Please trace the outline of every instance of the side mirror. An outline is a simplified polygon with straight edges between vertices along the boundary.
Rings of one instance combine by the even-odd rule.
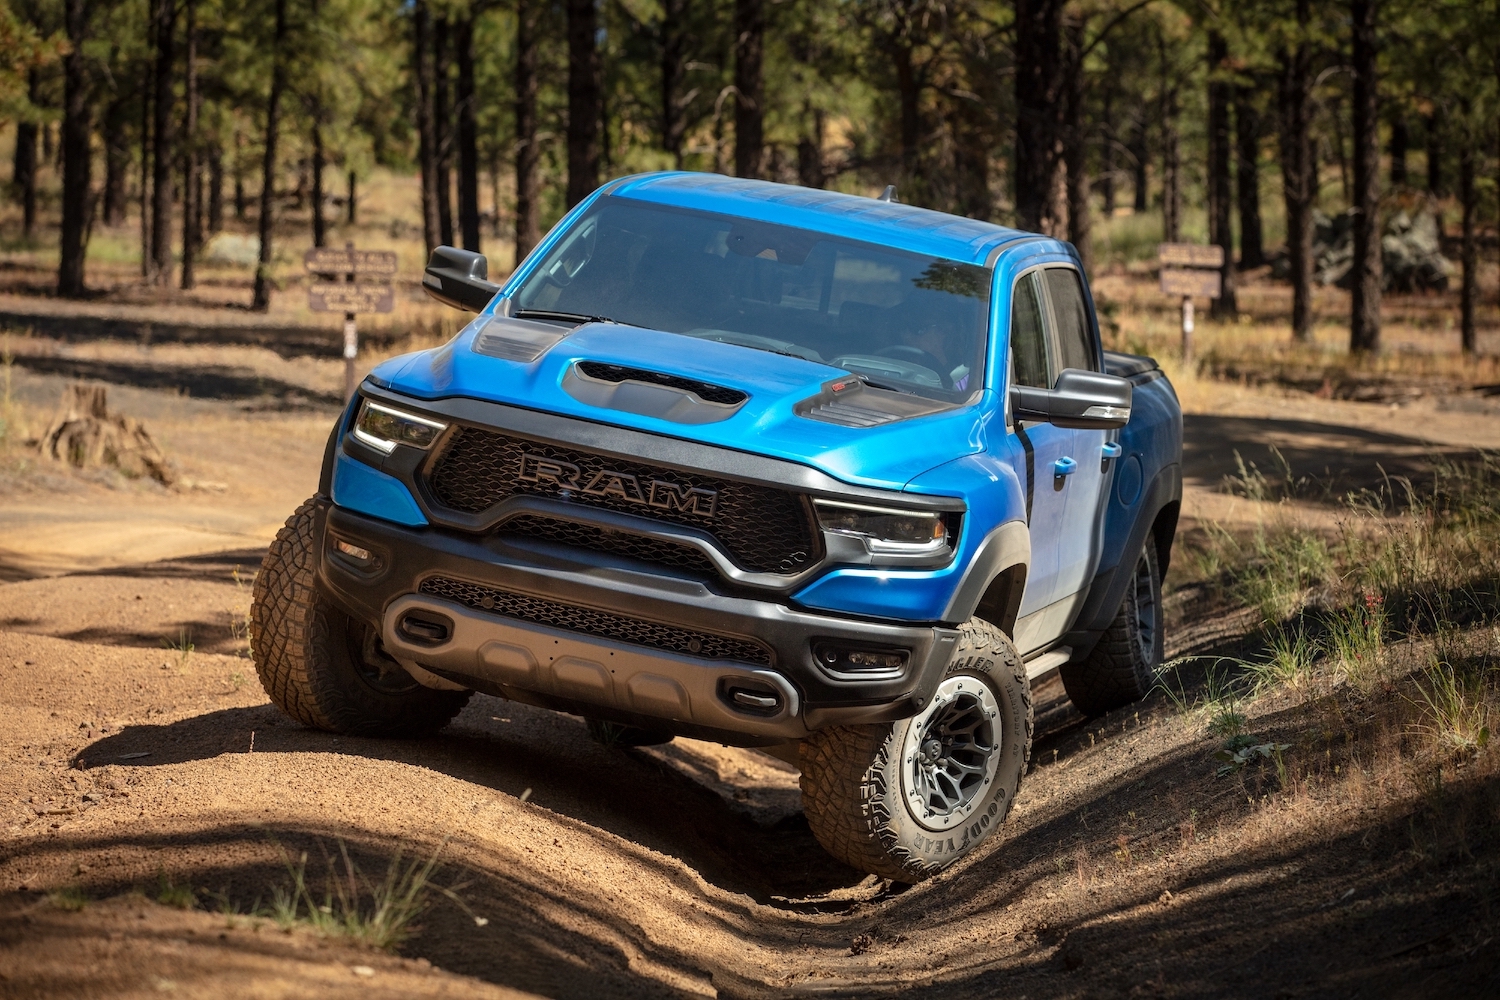
[[[1064,428],[1101,429],[1121,428],[1129,421],[1132,402],[1132,385],[1126,378],[1075,369],[1066,369],[1059,375],[1053,390],[1014,385],[1011,390],[1012,413],[1015,419],[1047,421]]]
[[[448,246],[439,246],[433,250],[422,280],[423,289],[435,299],[448,305],[471,312],[481,312],[502,287],[487,280],[487,258],[481,254]]]

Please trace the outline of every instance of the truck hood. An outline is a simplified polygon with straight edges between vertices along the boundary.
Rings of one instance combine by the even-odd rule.
[[[593,323],[576,328],[532,361],[506,359],[478,354],[473,347],[491,318],[483,315],[443,347],[390,359],[374,369],[370,378],[386,388],[421,399],[475,398],[654,433],[802,463],[852,484],[901,490],[924,470],[983,449],[987,421],[997,410],[989,390],[968,404],[870,427],[843,426],[799,415],[794,408],[849,373],[828,365],[763,350],[622,325]],[[739,390],[749,397],[728,419],[692,424],[583,402],[564,388],[564,379],[582,360],[636,368]]]

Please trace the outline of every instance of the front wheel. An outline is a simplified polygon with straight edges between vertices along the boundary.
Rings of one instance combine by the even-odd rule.
[[[924,710],[913,718],[893,723],[838,727],[818,731],[800,742],[803,807],[816,838],[833,856],[858,869],[899,882],[916,883],[938,872],[972,851],[999,827],[1011,809],[1029,758],[1033,725],[1031,695],[1023,664],[1010,640],[991,624],[975,618],[962,627],[960,639],[939,687]]]
[[[419,736],[441,728],[466,705],[473,692],[436,690],[419,685],[400,665],[386,655],[373,628],[342,613],[319,592],[316,581],[317,506],[311,499],[296,510],[273,540],[254,583],[251,614],[252,651],[257,673],[268,696],[286,715],[310,727],[343,734],[366,736]]]

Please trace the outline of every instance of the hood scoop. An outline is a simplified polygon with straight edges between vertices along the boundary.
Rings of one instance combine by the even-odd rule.
[[[562,388],[576,400],[589,405],[664,419],[683,424],[705,424],[725,420],[737,413],[748,399],[748,394],[740,390],[672,374],[590,360],[577,362],[569,369],[562,382]]]
[[[534,362],[564,338],[573,333],[575,328],[560,328],[556,325],[494,315],[475,337],[472,348],[475,353],[504,360],[526,363]]]
[[[914,395],[872,387],[852,376],[826,383],[818,394],[795,405],[794,412],[805,418],[846,427],[865,428],[957,408],[958,404],[933,400]]]

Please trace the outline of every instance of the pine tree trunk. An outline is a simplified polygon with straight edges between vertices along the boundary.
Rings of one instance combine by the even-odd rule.
[[[434,97],[433,101],[436,143],[435,152],[437,208],[440,240],[443,245],[454,245],[451,162],[454,143],[454,130],[452,124],[449,64],[450,26],[446,17],[435,22],[433,32]]]
[[[661,108],[660,127],[662,148],[673,157],[674,169],[683,170],[684,119],[678,104],[680,91],[685,75],[686,26],[684,22],[688,0],[663,0],[660,32],[659,97]]]
[[[1087,148],[1084,121],[1085,82],[1082,62],[1083,58],[1085,19],[1079,14],[1070,17],[1065,28],[1063,66],[1064,82],[1064,118],[1062,123],[1068,215],[1068,239],[1077,250],[1086,274],[1092,273],[1090,184],[1087,167]]]
[[[1106,221],[1112,218],[1116,209],[1117,188],[1116,165],[1116,150],[1117,134],[1114,126],[1113,113],[1115,87],[1105,87],[1101,117],[1101,159],[1099,175],[1102,206],[1101,215]]]
[[[1297,18],[1302,35],[1294,47],[1279,52],[1280,74],[1278,93],[1280,159],[1287,226],[1287,249],[1293,292],[1291,325],[1294,340],[1304,342],[1311,339],[1313,326],[1312,279],[1313,208],[1317,192],[1316,171],[1310,136],[1310,106],[1311,46],[1305,34],[1310,17],[1310,0],[1297,0]]]
[[[244,181],[244,157],[243,150],[244,138],[242,133],[237,130],[234,137],[235,149],[232,172],[233,176],[233,194],[235,219],[241,222],[245,221],[248,209],[248,201]]]
[[[356,224],[357,218],[357,176],[355,171],[351,169],[347,173],[346,225],[352,226]]]
[[[821,189],[826,185],[827,171],[823,153],[825,133],[825,114],[823,110],[813,108],[810,101],[804,100],[803,122],[810,125],[810,130],[805,132],[798,145],[798,170],[799,184],[805,187]]]
[[[151,127],[152,123],[152,70],[148,69],[146,76],[141,81],[140,157],[140,245],[141,255],[140,260],[141,276],[144,281],[149,281],[152,273],[151,242],[150,181],[152,173],[151,155],[152,143]]]
[[[1021,229],[1050,233],[1058,214],[1056,196],[1059,159],[1058,112],[1061,101],[1061,28],[1062,0],[1015,0],[1015,98],[1016,102],[1015,149],[1015,210]]]
[[[14,152],[12,184],[23,211],[23,235],[29,240],[34,230],[37,200],[36,195],[38,127],[34,122],[23,121],[18,124]],[[28,73],[29,98],[34,106],[40,101],[40,73],[33,67]]]
[[[1149,207],[1149,161],[1148,128],[1145,114],[1140,114],[1137,118],[1132,140],[1131,153],[1133,160],[1133,201],[1132,205],[1134,213],[1145,213]]]
[[[517,17],[516,57],[514,77],[516,144],[514,162],[516,198],[514,240],[515,246],[515,263],[517,267],[539,240],[538,168],[539,152],[536,133],[538,84],[536,70],[537,13],[541,0],[518,0]]]
[[[568,47],[567,185],[566,206],[571,209],[593,192],[599,183],[600,147],[599,139],[601,88],[599,56],[596,43],[597,20],[594,0],[566,0],[566,32]]]
[[[223,183],[224,179],[222,147],[216,144],[211,149],[208,162],[209,172],[209,183],[207,216],[209,233],[216,234],[223,229]]]
[[[93,204],[91,181],[91,84],[84,46],[88,25],[89,0],[66,0],[64,15],[66,30],[71,48],[63,62],[65,78],[64,117],[62,132],[63,166],[61,244],[57,289],[60,297],[77,298],[85,295],[85,254]]]
[[[264,312],[269,309],[272,278],[272,241],[275,201],[275,184],[277,171],[278,116],[285,75],[283,60],[287,34],[286,17],[286,0],[275,0],[274,65],[267,106],[262,171],[262,186],[260,198],[260,213],[258,221],[259,253],[251,306],[252,310]]]
[[[127,132],[129,109],[128,94],[116,94],[106,107],[102,136],[105,154],[105,176],[102,195],[102,215],[106,226],[118,226],[124,223],[127,203],[126,185],[130,162],[130,150]]]
[[[156,0],[155,20],[156,38],[153,108],[153,152],[151,247],[151,279],[158,284],[170,282],[172,263],[171,219],[174,200],[172,132],[174,45],[176,0]]]
[[[1236,190],[1240,228],[1240,270],[1259,268],[1264,262],[1263,236],[1259,195],[1260,122],[1255,93],[1249,86],[1236,89],[1235,118],[1237,149],[1237,167]]]
[[[324,174],[326,166],[326,156],[324,146],[322,128],[315,118],[311,131],[312,145],[311,168],[311,215],[314,247],[323,247],[327,245],[327,225],[324,213],[325,192],[324,185]]]
[[[183,131],[183,157],[184,169],[183,202],[183,232],[181,288],[187,290],[195,287],[195,260],[201,239],[201,223],[202,179],[199,164],[198,136],[199,92],[196,60],[197,56],[196,0],[185,0],[185,117]]]
[[[734,41],[734,83],[737,93],[735,105],[735,172],[738,177],[760,178],[764,170],[764,122],[763,55],[765,27],[765,0],[734,0],[733,13]]]
[[[1378,215],[1379,173],[1376,0],[1351,0],[1353,92],[1352,121],[1353,125],[1354,247],[1350,348],[1352,352],[1375,352],[1380,348],[1382,273],[1381,245]]]
[[[1390,183],[1393,188],[1404,186],[1408,180],[1408,166],[1407,162],[1410,138],[1405,115],[1399,111],[1392,118],[1388,150]]]
[[[1442,117],[1436,112],[1425,117],[1426,159],[1426,183],[1428,193],[1434,196],[1441,196],[1444,192],[1442,173],[1443,150],[1442,145]]]
[[[415,0],[413,8],[413,35],[412,50],[413,72],[417,85],[417,121],[419,137],[419,157],[424,244],[428,253],[442,243],[438,212],[437,125],[434,119],[434,106],[436,83],[433,69],[431,19],[426,0]]]
[[[1220,297],[1212,301],[1211,316],[1221,320],[1234,318],[1237,314],[1235,287],[1234,244],[1232,225],[1232,146],[1229,116],[1231,87],[1220,75],[1229,71],[1227,45],[1223,36],[1215,31],[1208,35],[1208,64],[1210,75],[1208,94],[1208,106],[1210,209],[1210,241],[1223,249],[1222,285]]]
[[[1477,278],[1477,243],[1476,239],[1477,195],[1475,181],[1475,152],[1472,139],[1466,138],[1459,151],[1459,172],[1460,198],[1462,203],[1461,286],[1461,347],[1465,354],[1472,355],[1476,349],[1476,326],[1475,313],[1478,299]]]
[[[479,165],[473,47],[474,16],[471,8],[469,15],[458,24],[455,39],[455,53],[457,65],[457,128],[459,163],[459,222],[464,248],[476,252],[481,251],[479,192]]]

